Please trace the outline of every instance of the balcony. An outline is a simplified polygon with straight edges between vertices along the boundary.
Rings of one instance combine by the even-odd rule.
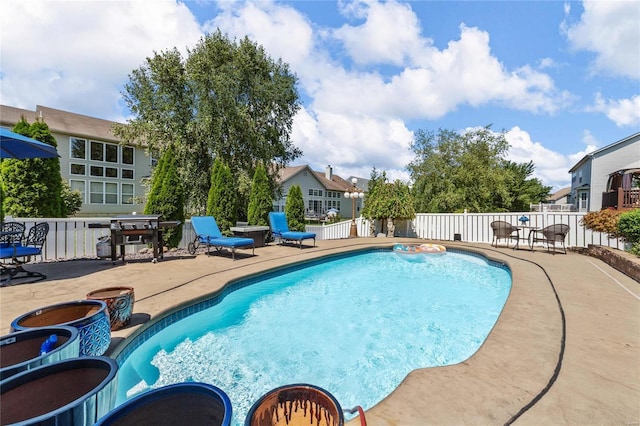
[[[617,209],[640,208],[640,189],[629,189],[627,190],[620,188],[618,189],[602,193],[602,209],[609,208]]]

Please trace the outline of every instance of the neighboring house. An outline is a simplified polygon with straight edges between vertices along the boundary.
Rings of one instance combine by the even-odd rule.
[[[535,204],[530,204],[530,211],[534,212],[549,211],[553,212],[564,211],[574,211],[576,210],[575,206],[571,203],[571,187],[567,187],[559,190],[553,194],[550,195],[544,202]]]
[[[637,133],[588,154],[569,170],[571,174],[571,202],[578,211],[597,211],[607,207],[620,208],[632,207],[640,202],[640,133]]]
[[[548,204],[560,205],[571,204],[569,201],[570,199],[571,187],[567,187],[559,190],[553,194],[552,194],[547,198],[545,203]]]
[[[141,213],[144,208],[144,199],[146,191],[142,181],[149,178],[151,171],[151,159],[142,148],[122,145],[112,132],[114,122],[37,105],[35,111],[0,105],[0,126],[11,129],[23,116],[30,124],[39,119],[46,123],[57,142],[57,149],[60,156],[61,175],[64,180],[68,181],[72,189],[78,190],[82,193],[83,204],[76,216],[111,216],[120,214]]]
[[[307,165],[287,167],[280,170],[278,180],[282,187],[283,198],[274,201],[273,211],[283,211],[286,204],[286,198],[292,185],[299,185],[302,191],[307,217],[324,217],[329,209],[336,209],[342,218],[351,218],[353,203],[351,199],[344,198],[344,193],[353,189],[352,176],[348,181],[334,174],[331,166],[327,166],[325,173],[314,171]],[[360,190],[366,191],[368,180],[357,177],[356,187]],[[355,202],[356,217],[363,207],[363,199],[358,198]]]

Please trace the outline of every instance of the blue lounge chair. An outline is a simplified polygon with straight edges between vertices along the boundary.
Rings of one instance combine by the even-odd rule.
[[[280,244],[284,242],[291,241],[298,242],[301,250],[302,246],[302,241],[308,239],[313,239],[315,248],[315,242],[316,234],[307,232],[293,231],[289,231],[288,223],[284,212],[270,212],[269,217],[270,225],[273,236],[279,240]]]
[[[233,260],[235,260],[235,250],[238,248],[252,248],[252,254],[255,255],[255,247],[253,238],[231,237],[227,237],[223,236],[215,220],[212,216],[195,216],[191,218],[191,222],[196,235],[195,240],[188,245],[188,251],[193,255],[200,244],[206,244],[207,248],[207,255],[210,255],[209,247],[213,246],[219,251],[227,248],[231,251]]]

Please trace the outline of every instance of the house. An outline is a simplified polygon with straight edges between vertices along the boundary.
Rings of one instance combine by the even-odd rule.
[[[0,105],[0,126],[10,129],[24,117],[30,124],[39,119],[46,123],[57,142],[57,149],[60,156],[61,175],[64,180],[68,181],[71,188],[80,191],[83,201],[80,211],[75,214],[84,217],[109,216],[121,214],[141,213],[144,208],[143,200],[146,190],[142,182],[150,176],[152,160],[146,153],[144,149],[139,147],[122,145],[112,131],[113,122],[38,105],[35,111]]]
[[[640,205],[640,133],[636,133],[590,153],[585,156],[569,170],[571,174],[571,201],[578,211],[596,211],[607,207],[618,208],[626,208]]]
[[[110,216],[143,212],[147,188],[144,183],[150,176],[155,159],[149,156],[143,147],[122,145],[112,131],[115,122],[37,105],[35,111],[0,105],[0,126],[11,129],[23,117],[30,123],[40,119],[46,123],[57,142],[57,149],[60,156],[61,177],[70,183],[71,188],[80,191],[83,201],[80,211],[75,214],[83,217]],[[274,211],[283,211],[289,188],[294,184],[300,184],[308,216],[321,217],[331,208],[336,209],[343,218],[351,218],[353,205],[357,213],[362,209],[363,199],[359,198],[352,200],[343,199],[345,191],[357,190],[365,193],[368,179],[356,178],[356,184],[335,175],[330,165],[324,173],[313,171],[308,165],[282,168],[279,177],[284,196],[274,202]]]
[[[365,192],[368,180],[360,178],[351,177],[347,180],[333,174],[333,168],[329,165],[324,172],[313,171],[308,165],[302,165],[282,168],[279,172],[278,180],[281,185],[283,196],[279,199],[274,201],[273,211],[284,211],[287,195],[292,185],[300,185],[308,217],[324,217],[330,209],[336,209],[341,217],[351,219],[354,205],[357,217],[363,205],[363,198],[348,199],[344,198],[344,193],[354,191]]]
[[[546,199],[546,204],[561,205],[569,204],[571,189],[571,187],[563,188],[552,194]]]

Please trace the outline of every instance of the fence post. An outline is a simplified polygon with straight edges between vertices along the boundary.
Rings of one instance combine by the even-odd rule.
[[[468,241],[467,230],[467,226],[466,226],[468,218],[467,217],[467,209],[465,208],[463,212],[462,234],[463,236],[462,241]]]

